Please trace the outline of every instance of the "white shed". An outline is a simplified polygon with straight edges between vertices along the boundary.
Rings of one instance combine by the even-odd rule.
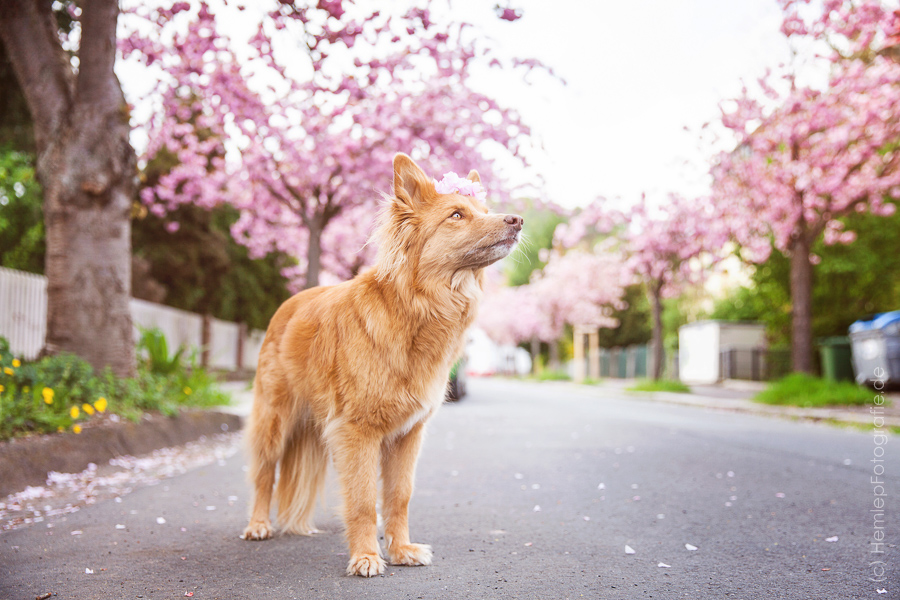
[[[753,370],[761,352],[766,346],[765,325],[751,322],[736,322],[705,320],[684,325],[679,330],[679,379],[685,383],[702,384],[716,383],[723,378],[723,369],[720,363],[723,351],[729,351],[729,369],[732,373],[731,377],[738,378],[737,374]]]

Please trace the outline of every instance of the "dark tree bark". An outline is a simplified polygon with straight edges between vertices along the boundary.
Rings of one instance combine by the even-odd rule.
[[[812,300],[812,283],[813,270],[810,261],[811,244],[806,235],[802,234],[793,239],[790,249],[790,286],[792,306],[792,367],[795,372],[813,373]]]
[[[559,350],[559,343],[557,339],[549,343],[549,367],[550,371],[555,372],[559,371],[561,368],[561,364]]]
[[[131,278],[130,212],[136,187],[136,156],[129,142],[128,108],[113,69],[116,55],[116,25],[119,10],[116,0],[86,0],[82,2],[81,37],[77,71],[60,44],[50,2],[39,0],[4,0],[0,5],[0,34],[34,120],[37,154],[36,174],[44,189],[44,208],[47,243],[48,312],[46,353],[72,352],[86,359],[98,370],[108,366],[119,376],[134,374],[134,345],[129,305]]]
[[[662,335],[663,330],[662,323],[662,282],[651,282],[649,285],[648,294],[651,305],[652,317],[651,355],[652,365],[651,376],[653,380],[658,380],[662,377],[664,358],[664,353]]]

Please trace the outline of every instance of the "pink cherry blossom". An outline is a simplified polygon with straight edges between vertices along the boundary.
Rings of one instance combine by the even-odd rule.
[[[466,178],[460,176],[453,172],[447,172],[439,182],[435,182],[435,189],[440,194],[457,194],[476,197],[479,201],[485,201],[487,197],[487,193],[480,182],[473,182]]]
[[[622,299],[624,288],[622,256],[612,244],[591,252],[573,250],[563,253],[553,252],[546,267],[534,274],[529,284],[516,287],[503,287],[496,285],[486,290],[478,322],[491,338],[500,343],[518,343],[534,339],[553,343],[561,337],[567,324],[613,328],[619,323],[612,316],[613,311],[623,308]]]
[[[856,234],[845,230],[840,218],[855,211],[883,215],[893,213],[900,186],[900,156],[895,148],[900,135],[900,66],[896,61],[898,16],[876,0],[845,1],[825,0],[820,12],[803,0],[780,0],[785,13],[783,31],[789,37],[802,37],[815,42],[824,42],[829,51],[822,59],[830,66],[830,76],[824,88],[800,85],[790,73],[766,76],[761,83],[762,94],[755,95],[746,90],[723,111],[722,124],[735,135],[736,148],[718,155],[712,170],[716,222],[740,245],[742,257],[755,262],[765,261],[773,247],[791,256],[792,338],[794,369],[804,371],[812,370],[812,264],[821,259],[811,255],[812,244],[821,237],[826,244],[853,243]],[[777,84],[779,79],[790,84],[789,90]]]
[[[226,37],[211,6],[202,1],[189,8],[179,3],[166,11],[139,4],[127,10],[119,46],[123,55],[162,69],[163,77],[148,99],[158,108],[146,123],[138,123],[150,140],[141,162],[157,159],[173,166],[141,191],[141,199],[154,214],[163,215],[185,202],[208,208],[227,202],[241,211],[231,233],[255,258],[276,250],[295,258],[297,264],[285,269],[295,288],[348,278],[370,263],[374,254],[367,242],[382,193],[391,189],[391,159],[398,150],[409,154],[430,173],[479,171],[492,190],[491,201],[509,201],[509,188],[493,167],[498,148],[524,164],[522,149],[530,145],[530,130],[516,114],[468,85],[471,65],[493,63],[491,49],[463,23],[434,22],[427,0],[400,15],[380,11],[378,2],[349,2],[322,0],[314,4],[273,2],[267,15],[244,46]],[[308,51],[309,78],[291,77],[285,58],[275,50],[280,42],[298,40]],[[488,196],[482,186],[463,180],[456,190],[484,199]],[[542,68],[535,62],[498,61],[502,68]],[[296,53],[286,59],[297,63]]]

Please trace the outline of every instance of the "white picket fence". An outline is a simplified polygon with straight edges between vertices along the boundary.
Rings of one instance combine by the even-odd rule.
[[[35,359],[45,343],[47,312],[47,281],[45,277],[0,267],[0,336],[7,338],[14,354],[27,360]],[[133,298],[130,302],[136,340],[140,334],[140,328],[158,328],[163,332],[172,351],[183,345],[188,348],[188,352],[201,351],[203,335],[203,316],[194,313]],[[231,371],[246,369],[255,369],[264,335],[262,331],[245,329],[242,337],[242,327],[236,323],[210,319],[207,367]]]

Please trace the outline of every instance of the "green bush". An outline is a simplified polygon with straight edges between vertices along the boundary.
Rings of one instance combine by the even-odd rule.
[[[680,381],[663,379],[658,380],[644,379],[640,379],[632,386],[626,389],[629,391],[655,392],[667,392],[686,393],[690,392],[690,388]]]
[[[536,376],[537,381],[568,381],[572,379],[567,373],[562,371],[557,371],[546,370],[539,372]]]
[[[69,430],[79,433],[83,424],[104,414],[113,414],[136,421],[148,410],[174,416],[181,407],[207,407],[229,403],[228,395],[218,390],[213,379],[206,371],[195,366],[189,369],[181,365],[164,373],[154,372],[151,363],[139,363],[135,378],[118,378],[108,369],[98,375],[88,363],[76,356],[64,354],[26,363],[14,357],[6,340],[0,337],[0,440],[22,435]]]
[[[772,383],[763,391],[754,397],[755,401],[768,404],[783,405],[794,405],[802,407],[814,407],[840,405],[864,405],[872,402],[875,394],[872,390],[850,382],[838,382],[814,377],[804,374],[795,373]]]
[[[137,353],[140,358],[145,361],[147,366],[152,373],[167,375],[178,373],[183,369],[182,358],[185,349],[182,345],[175,354],[170,357],[167,341],[162,331],[157,328],[148,329],[140,328],[141,336],[137,345]]]

